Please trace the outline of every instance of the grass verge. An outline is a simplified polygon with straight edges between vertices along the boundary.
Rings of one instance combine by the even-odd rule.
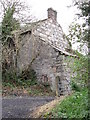
[[[47,118],[68,118],[66,119],[75,118],[83,119],[81,118],[88,119],[89,115],[88,112],[89,114],[88,107],[88,90],[86,89],[84,90],[80,91],[82,92],[78,92],[72,93],[74,94],[70,96],[65,99],[59,104],[50,112],[45,114],[44,117]]]

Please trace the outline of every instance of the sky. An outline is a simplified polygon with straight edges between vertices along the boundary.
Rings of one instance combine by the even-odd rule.
[[[34,16],[35,18],[39,20],[46,19],[47,17],[47,10],[48,8],[52,8],[57,11],[57,21],[61,26],[65,34],[68,34],[68,29],[69,25],[73,22],[75,17],[76,17],[76,13],[78,13],[78,11],[76,7],[68,7],[70,8],[66,7],[72,5],[72,1],[74,0],[19,0],[25,2],[28,7],[29,5],[31,10],[30,13],[31,11],[30,15]],[[1,11],[1,7],[0,10],[0,14],[2,13]],[[77,46],[75,45],[74,45],[75,47]]]
[[[61,26],[65,34],[68,34],[68,28],[70,24],[74,21],[74,18],[76,18],[76,13],[77,13],[79,12],[76,7],[66,7],[72,5],[72,1],[74,0],[26,0],[26,2],[30,7],[31,5],[31,14],[35,16],[36,18],[40,20],[43,19],[47,18],[47,9],[51,7],[52,8],[57,11],[57,20],[58,22]],[[74,50],[75,49],[76,49],[80,46],[77,44],[75,44],[72,46]],[[82,49],[83,49],[82,52],[84,54],[86,54],[84,49],[88,49],[87,48],[85,45]],[[81,23],[82,21],[83,20],[79,21],[81,20],[77,21]]]
[[[31,14],[33,15],[38,19],[43,19],[47,18],[47,9],[51,7],[52,8],[57,11],[57,19],[58,23],[62,26],[64,32],[67,33],[68,31],[68,27],[71,23],[75,17],[75,15],[77,11],[78,10],[74,7],[73,7],[70,8],[66,7],[71,5],[73,0],[21,0],[27,3],[29,7],[30,5],[31,9]]]
[[[67,35],[68,31],[68,28],[71,23],[72,23],[74,18],[75,18],[75,14],[77,13],[77,9],[74,7],[69,8],[66,6],[68,6],[72,5],[72,1],[74,0],[21,0],[19,1],[25,2],[27,6],[30,6],[31,11],[30,11],[31,13],[30,14],[35,17],[35,18],[39,20],[47,18],[47,9],[51,7],[52,8],[57,11],[57,20],[58,22],[61,26],[63,30]],[[2,13],[1,11],[1,7],[0,10],[0,14]],[[1,17],[0,20],[1,22]]]

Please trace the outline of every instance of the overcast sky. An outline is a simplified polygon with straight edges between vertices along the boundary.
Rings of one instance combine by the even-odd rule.
[[[58,24],[59,22],[62,27],[65,33],[67,33],[68,29],[68,27],[73,20],[75,16],[75,14],[77,10],[75,7],[70,8],[66,7],[72,4],[72,0],[26,0],[24,1],[27,3],[28,3],[29,6],[31,6],[31,14],[35,16],[36,18],[41,19],[47,18],[47,9],[51,7],[55,10],[57,11],[57,18]],[[24,0],[22,0],[23,2]]]
[[[27,2],[30,7],[31,5],[31,14],[35,16],[36,18],[41,19],[47,18],[47,9],[51,7],[52,8],[57,11],[57,20],[59,24],[60,24],[63,29],[63,30],[67,35],[68,31],[68,28],[70,24],[75,20],[73,19],[77,16],[74,14],[78,13],[78,11],[76,7],[68,7],[70,8],[66,7],[72,5],[72,1],[74,0],[26,0],[26,2]],[[76,49],[78,45],[78,44],[75,45],[74,43],[73,48],[74,49]],[[84,52],[85,50],[81,53],[84,53],[85,54]],[[82,22],[81,20],[80,23]],[[84,47],[85,49],[85,46]]]
[[[47,18],[47,9],[51,7],[52,8],[57,11],[57,20],[58,22],[61,26],[65,34],[66,33],[67,35],[68,31],[68,28],[69,26],[73,21],[76,16],[74,15],[79,11],[75,8],[77,7],[72,7],[68,8],[67,6],[68,6],[72,5],[72,1],[74,0],[20,0],[24,2],[29,6],[30,6],[31,9],[30,13],[31,11],[30,15],[37,17],[35,18],[39,20]],[[1,11],[1,7],[0,10]],[[0,13],[1,14],[3,12]],[[1,22],[1,18],[0,20]]]
[[[36,19],[43,19],[47,18],[47,9],[51,7],[52,8],[57,11],[57,19],[58,23],[62,26],[64,32],[67,33],[68,31],[68,27],[75,17],[75,15],[77,11],[78,10],[74,7],[69,8],[66,6],[68,6],[72,5],[72,1],[74,0],[20,0],[24,2],[29,6],[30,6],[31,10],[31,14],[30,12],[31,15],[36,17]],[[0,10],[1,12],[1,8]],[[0,20],[1,22],[1,18]]]

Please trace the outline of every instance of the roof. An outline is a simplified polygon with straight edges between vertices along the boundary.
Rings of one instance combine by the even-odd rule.
[[[41,23],[47,20],[48,19],[43,19],[45,20],[40,20],[36,22],[33,22],[24,27],[17,31],[14,31],[13,34],[16,33],[19,35],[27,34],[28,32],[31,33],[31,32],[34,27],[35,26],[39,23]],[[61,50],[59,47],[54,44],[53,44],[48,41],[49,45],[53,47],[55,49],[59,51],[63,54],[69,56],[76,57],[78,56],[65,50]],[[59,27],[61,27],[60,25],[59,23]],[[42,40],[44,39],[39,39]],[[45,40],[44,42],[46,42]],[[62,29],[63,28],[61,28],[61,29]]]
[[[66,52],[68,51],[61,51],[61,49],[57,47],[53,44],[52,45],[49,41],[48,44],[58,51],[62,53],[60,54],[63,54],[67,56],[75,57],[79,57],[78,56],[72,53]],[[46,41],[45,40],[45,42],[46,42]]]

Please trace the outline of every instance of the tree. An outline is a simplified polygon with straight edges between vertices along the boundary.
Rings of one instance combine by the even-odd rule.
[[[74,53],[79,57],[74,59],[73,57],[73,63],[71,67],[73,72],[74,74],[75,72],[75,75],[72,79],[72,88],[74,89],[78,89],[79,91],[79,88],[83,88],[83,85],[84,87],[87,86],[88,78],[88,71],[89,73],[88,68],[88,63],[89,65],[88,60],[89,59],[88,55],[84,54],[83,56],[83,52],[86,53],[84,52],[88,53],[86,50],[85,46],[87,45],[86,42],[88,42],[83,40],[84,38],[83,30],[84,32],[82,25],[78,24],[80,23],[73,22],[69,27],[69,34],[67,35],[67,39],[71,42],[72,46],[72,49],[74,45],[75,47],[79,42],[79,50],[75,50]],[[82,51],[82,47],[84,46],[84,51]],[[82,54],[79,53],[81,52]]]
[[[8,42],[6,41],[8,37],[9,36],[10,36],[12,31],[18,29],[19,27],[19,22],[14,18],[13,17],[15,9],[13,5],[12,8],[9,7],[4,14],[4,17],[2,21],[2,41],[4,42]]]
[[[77,14],[80,20],[80,18],[84,19],[84,23],[83,20],[81,24],[77,22],[74,22],[70,25],[69,30],[69,34],[67,36],[68,40],[72,43],[75,44],[79,43],[80,48],[81,50],[83,45],[87,45],[89,47],[88,45],[90,36],[90,31],[89,27],[90,23],[90,15],[89,17],[90,13],[89,15],[90,11],[90,2],[86,0],[87,1],[82,1],[74,0],[74,6],[78,6],[76,7],[81,11]],[[75,59],[74,62],[73,67],[72,65],[73,71],[74,73],[75,71],[76,75],[77,76],[73,77],[73,81],[78,85],[78,82],[80,86],[82,85],[86,86],[88,82],[88,77],[89,71],[88,69],[89,63],[88,61],[90,58],[88,55],[88,54],[84,56],[76,51],[77,56],[79,56],[79,59]],[[75,84],[74,85],[75,87]]]
[[[68,40],[72,43],[71,44],[79,45],[78,46],[79,51],[82,51],[82,48],[85,54],[88,53],[89,43],[90,45],[89,41],[90,37],[90,26],[89,28],[90,24],[90,2],[87,0],[81,0],[83,1],[77,0],[71,0],[73,1],[73,5],[77,7],[79,11],[77,14],[78,18],[79,18],[77,22],[77,20],[76,17],[74,22],[72,22],[72,23],[69,27],[69,34],[67,36]],[[83,22],[78,22],[79,20],[80,18],[82,21]]]
[[[88,52],[88,46],[87,41],[84,40],[85,34],[84,35],[84,30],[83,26],[76,21],[74,21],[74,23],[73,21],[69,27],[69,32],[66,38],[68,39],[68,40],[71,44],[72,48],[75,46],[79,52],[84,53],[82,54],[87,54]]]
[[[21,2],[21,0],[0,0],[0,3],[2,7],[2,11],[3,15],[2,13],[3,17],[4,15],[8,9],[9,7],[10,9],[14,8],[14,10],[13,17],[17,19],[15,20],[19,20],[20,24],[22,21],[22,23],[26,23],[31,21],[33,18],[30,13],[31,11],[30,7],[28,5],[27,6],[25,2]]]
[[[90,25],[90,1],[88,0],[84,0],[80,1],[78,0],[74,0],[74,5],[76,5],[78,9],[80,9],[81,12],[78,14],[79,16],[84,18],[86,22],[86,26],[87,24]]]
[[[84,38],[83,36],[83,41],[87,41],[89,44],[90,34],[90,26],[89,28],[90,24],[90,1],[88,0],[83,0],[81,1],[77,0],[73,0],[74,4],[74,6],[78,6],[77,7],[80,11],[80,13],[78,13],[78,16],[83,18],[85,22],[84,21],[82,25],[84,30],[83,32]],[[88,47],[89,47],[89,46],[88,45]]]
[[[30,8],[26,5],[24,4],[26,3],[19,1],[21,0],[1,0],[0,3],[2,7],[2,16],[3,14],[2,19],[2,39],[4,43],[6,41],[8,36],[10,36],[12,31],[15,30],[17,30],[20,26],[21,23],[25,23],[24,24],[29,22],[33,19],[30,14]],[[29,11],[29,15],[28,13]]]

